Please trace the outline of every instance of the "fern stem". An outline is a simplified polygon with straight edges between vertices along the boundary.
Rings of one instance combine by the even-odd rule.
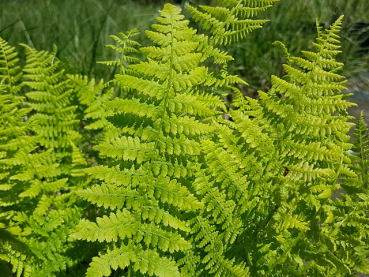
[[[132,270],[131,263],[128,267],[128,273],[127,277],[131,277],[131,274]]]
[[[121,75],[124,75],[125,74],[125,70],[123,62],[124,55],[124,51],[126,46],[126,41],[124,41],[123,50],[121,54],[120,72]],[[120,89],[120,97],[124,98],[123,97],[123,87],[121,84]],[[130,33],[128,33],[128,37],[127,40],[129,37]]]
[[[174,32],[173,24],[171,24],[171,32],[170,30],[171,38],[171,44],[170,42],[171,47],[170,62],[170,68],[167,85],[167,90],[164,96],[163,104],[163,108],[161,116],[161,120],[159,128],[160,132],[163,128],[163,124],[164,118],[166,114],[166,109],[168,102],[168,97],[170,90],[172,87],[173,70],[174,60],[174,51],[173,47],[174,41]],[[156,138],[154,150],[155,149],[157,149],[158,144],[159,140],[157,139]],[[153,162],[152,158],[149,165],[152,166]]]

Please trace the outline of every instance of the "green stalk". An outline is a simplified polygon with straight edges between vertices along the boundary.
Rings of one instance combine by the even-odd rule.
[[[131,273],[132,269],[131,265],[129,265],[128,270],[128,277],[131,277]]]

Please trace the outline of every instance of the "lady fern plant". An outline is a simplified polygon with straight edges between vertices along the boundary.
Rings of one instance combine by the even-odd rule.
[[[85,173],[80,170],[87,164],[76,145],[80,136],[74,128],[77,121],[73,120],[75,107],[68,107],[72,90],[66,92],[66,80],[62,81],[63,72],[59,67],[59,62],[54,55],[44,51],[39,52],[26,46],[27,58],[23,76],[17,63],[17,53],[2,40],[2,63],[5,69],[2,73],[1,78],[2,113],[5,119],[3,127],[2,155],[1,164],[3,179],[1,201],[1,218],[5,220],[2,225],[5,240],[2,243],[2,259],[10,263],[17,276],[55,276],[61,272],[65,271],[67,266],[71,267],[78,263],[78,258],[73,256],[73,245],[67,242],[69,234],[80,217],[79,207],[74,206],[76,198],[71,191],[76,187],[82,187],[86,184]],[[26,91],[26,97],[18,96]]]
[[[348,95],[340,94],[344,89],[345,78],[338,73],[343,65],[334,59],[339,52],[338,37],[342,16],[325,32],[319,31],[317,40],[313,45],[316,50],[303,52],[304,58],[290,57],[291,63],[284,66],[287,75],[282,79],[272,76],[272,89],[267,93],[261,92],[258,100],[249,98],[245,99],[238,93],[235,103],[236,110],[230,111],[235,123],[226,123],[231,129],[220,126],[219,139],[221,144],[208,149],[209,153],[216,151],[221,154],[211,156],[208,170],[233,156],[237,158],[238,169],[234,164],[232,174],[249,176],[243,183],[247,188],[244,197],[250,194],[259,199],[270,199],[251,206],[251,200],[241,202],[246,204],[243,231],[233,245],[237,254],[248,257],[247,261],[252,271],[252,275],[283,276],[286,271],[295,276],[307,275],[316,276],[344,276],[355,271],[368,272],[368,266],[364,252],[365,239],[352,243],[351,230],[337,227],[341,224],[334,216],[334,212],[343,213],[340,200],[332,200],[332,193],[343,188],[350,194],[349,187],[342,185],[343,180],[353,180],[358,177],[351,169],[347,151],[352,147],[347,134],[353,124],[348,122],[347,108],[354,105],[346,101]],[[365,228],[360,230],[362,236],[366,237]],[[247,166],[252,161],[253,167]],[[221,169],[216,167],[217,173]]]
[[[190,214],[201,208],[201,204],[192,193],[188,184],[193,175],[193,168],[199,158],[200,150],[199,139],[213,130],[210,125],[200,122],[200,118],[212,116],[218,112],[212,108],[223,105],[219,98],[209,95],[199,94],[197,87],[205,80],[207,68],[198,66],[202,55],[195,51],[199,43],[192,40],[195,30],[187,27],[188,23],[175,6],[166,5],[160,13],[157,24],[153,25],[154,31],[146,31],[147,36],[158,45],[139,49],[148,57],[149,61],[127,67],[135,74],[116,75],[117,81],[132,91],[125,99],[115,99],[106,105],[116,113],[111,119],[114,124],[124,124],[117,135],[95,147],[101,154],[109,159],[111,165],[94,167],[87,170],[90,175],[103,183],[76,193],[89,201],[105,208],[110,214],[96,219],[96,223],[88,220],[82,220],[72,237],[76,239],[86,239],[92,241],[106,241],[107,251],[94,259],[87,272],[87,276],[98,276],[109,275],[112,269],[119,267],[144,274],[163,276],[179,276],[180,273],[173,257],[181,258],[192,247],[187,235],[191,230],[188,221]],[[125,258],[116,260],[117,256]],[[113,194],[118,196],[111,198]]]
[[[272,86],[269,92],[259,92],[259,99],[245,98],[237,87],[247,84],[239,76],[229,74],[227,66],[234,59],[226,51],[226,47],[242,39],[252,31],[260,28],[267,21],[254,18],[278,1],[268,0],[219,0],[217,6],[186,6],[199,30],[192,29],[178,7],[167,3],[146,35],[153,45],[143,47],[134,40],[137,29],[112,37],[119,46],[108,46],[118,53],[117,60],[102,63],[119,68],[119,74],[105,83],[82,76],[65,74],[62,63],[52,54],[25,46],[27,58],[22,77],[16,52],[4,40],[0,40],[0,105],[1,109],[0,170],[0,261],[0,270],[10,276],[10,266],[16,276],[295,276],[352,276],[359,272],[368,273],[368,146],[367,128],[361,115],[351,141],[348,132],[353,125],[346,110],[353,105],[347,101],[349,94],[342,94],[346,80],[340,73],[343,65],[335,60],[339,50],[339,33],[342,16],[325,32],[318,26],[318,38],[313,44],[314,51],[304,51],[301,57],[288,57],[283,79],[272,75]],[[231,107],[222,99],[223,94],[232,94],[234,100]]]
[[[89,201],[103,207],[108,211],[115,210],[107,217],[97,218],[96,222],[82,221],[72,238],[96,241],[113,241],[114,248],[92,262],[88,276],[98,276],[109,273],[111,268],[128,268],[128,272],[133,271],[158,275],[161,269],[154,266],[159,257],[172,269],[167,269],[169,277],[179,274],[179,264],[182,275],[211,274],[235,274],[240,277],[248,273],[242,262],[238,265],[226,258],[220,248],[223,243],[228,237],[218,236],[214,232],[202,204],[194,196],[192,192],[197,190],[191,184],[195,179],[195,174],[203,158],[199,142],[206,139],[213,130],[208,121],[225,108],[219,98],[208,93],[212,89],[244,82],[236,76],[228,76],[224,70],[217,76],[199,64],[210,57],[227,59],[228,55],[209,43],[204,35],[197,35],[195,30],[187,27],[188,21],[184,21],[179,9],[171,5],[166,5],[157,19],[158,23],[153,25],[154,31],[146,31],[147,36],[158,46],[143,47],[139,50],[148,58],[147,62],[128,66],[128,70],[116,76],[117,81],[131,92],[123,99],[116,99],[106,105],[116,114],[111,117],[111,122],[121,128],[120,133],[110,137],[103,143],[95,147],[102,155],[108,157],[110,166],[100,166],[86,170],[94,177],[104,183],[77,193]],[[125,254],[126,259],[119,264],[108,264],[112,257]],[[141,260],[145,257],[149,260],[147,266],[140,266]],[[202,246],[209,243],[211,247],[204,254]],[[199,214],[194,219],[188,220],[190,213]],[[179,251],[171,256],[171,264],[167,252]],[[110,194],[122,195],[116,199],[111,199]],[[132,247],[135,251],[135,255],[127,253]],[[208,256],[201,264],[201,257]],[[233,17],[231,12],[226,17]]]
[[[26,133],[29,129],[29,125],[22,121],[29,111],[22,107],[23,98],[19,95],[22,85],[20,81],[22,74],[18,64],[19,59],[14,47],[10,47],[7,42],[0,38],[0,86],[1,128],[0,168],[1,184],[0,188],[1,193],[0,202],[1,211],[0,215],[1,235],[0,241],[1,249],[0,255],[2,260],[7,262],[13,267],[13,271],[20,275],[23,271],[28,272],[30,269],[29,265],[25,265],[25,258],[29,253],[28,249],[16,236],[23,231],[13,218],[20,212],[22,201],[17,197],[22,191],[23,182],[13,182],[12,177],[23,171],[27,171],[27,164],[18,157],[24,153],[26,156],[32,149],[32,138],[27,137]],[[1,271],[6,272],[8,267],[2,263]],[[31,149],[24,149],[23,145],[31,145]]]

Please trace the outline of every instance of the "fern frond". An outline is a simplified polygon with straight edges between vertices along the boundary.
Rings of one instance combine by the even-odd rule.
[[[256,204],[251,212],[246,208],[247,215],[258,222],[257,231],[253,234],[240,233],[235,241],[255,240],[260,242],[244,247],[235,247],[235,251],[244,251],[245,255],[251,251],[261,251],[262,254],[249,256],[247,265],[252,264],[252,274],[281,275],[283,268],[289,268],[299,276],[306,274],[333,274],[350,273],[354,269],[352,260],[361,260],[354,247],[350,247],[353,259],[344,259],[345,253],[329,249],[320,249],[319,245],[336,245],[334,241],[348,230],[344,222],[358,226],[365,223],[361,217],[347,218],[343,214],[347,212],[349,205],[338,208],[331,198],[333,192],[346,186],[345,181],[356,179],[354,170],[350,169],[350,156],[347,151],[352,147],[347,134],[354,124],[348,122],[347,109],[354,105],[346,100],[349,95],[341,95],[346,80],[338,73],[343,65],[334,59],[339,52],[338,34],[342,20],[342,16],[327,30],[320,33],[314,45],[316,52],[303,52],[304,58],[290,57],[289,65],[283,65],[287,75],[282,79],[272,76],[272,89],[267,93],[259,92],[260,100],[245,98],[238,92],[235,106],[241,109],[230,112],[234,121],[218,129],[218,136],[224,147],[213,152],[236,160],[239,168],[234,167],[234,177],[241,173],[248,174],[249,168],[246,162],[253,162],[253,171],[248,177],[247,192],[264,198],[263,202],[270,198],[270,203]],[[209,172],[214,171],[213,176],[221,175],[215,164],[209,162]],[[335,221],[335,214],[342,214],[345,219]],[[298,252],[298,249],[306,248],[310,254]],[[306,266],[303,261],[308,262],[312,261],[316,266]],[[357,184],[352,186],[351,190],[361,187]],[[250,223],[250,218],[244,218],[244,223]],[[264,187],[263,192],[259,188],[262,183]],[[236,145],[246,145],[240,149]],[[341,241],[348,241],[343,236]],[[357,245],[364,245],[361,240]],[[363,235],[367,231],[360,230]],[[251,178],[255,173],[257,178]],[[256,192],[251,189],[258,188]]]
[[[156,251],[148,249],[144,250],[141,246],[123,245],[121,247],[108,250],[106,254],[99,255],[101,257],[94,257],[87,272],[86,276],[91,277],[110,276],[111,272],[111,268],[115,270],[119,267],[121,268],[125,268],[131,265],[134,271],[144,274],[154,275],[160,277],[174,277],[181,276],[175,264],[175,262],[165,257],[161,257]]]
[[[224,255],[224,247],[222,241],[222,236],[218,234],[216,227],[212,225],[204,218],[198,216],[192,220],[192,228],[195,233],[194,238],[195,242],[197,242],[200,249],[204,249],[206,253],[204,257],[201,262],[205,265],[203,269],[207,270],[210,274],[214,274],[216,276],[249,276],[249,271],[247,267],[242,263],[236,265],[234,260],[225,258]]]
[[[74,128],[78,121],[74,117],[75,107],[70,105],[72,91],[67,89],[67,82],[63,76],[63,71],[58,67],[59,63],[55,57],[55,53],[39,52],[27,46],[27,63],[25,67],[23,84],[29,87],[28,98],[31,108],[21,109],[19,99],[14,98],[14,105],[11,112],[6,111],[8,118],[13,117],[12,112],[17,112],[18,122],[12,119],[14,125],[12,131],[15,137],[9,136],[5,131],[1,142],[1,148],[5,151],[0,162],[1,173],[4,166],[9,174],[3,177],[10,186],[1,198],[0,203],[7,205],[9,212],[11,206],[17,205],[8,217],[8,229],[30,250],[24,253],[17,251],[4,254],[16,256],[24,255],[25,264],[20,261],[13,265],[13,269],[18,271],[18,276],[36,276],[40,274],[44,276],[55,276],[56,272],[61,272],[72,266],[73,262],[68,256],[73,246],[67,243],[68,234],[80,216],[78,209],[71,208],[74,203],[68,190],[74,185],[78,186],[78,181],[72,178],[71,169],[77,170],[85,165],[84,158],[75,145],[80,136]]]
[[[201,5],[197,8],[186,3],[186,6],[189,11],[192,18],[200,25],[211,34],[211,45],[229,45],[245,38],[248,34],[257,29],[262,27],[269,20],[256,20],[251,18],[266,10],[271,7],[273,3],[277,2],[279,0],[265,1],[260,0],[258,1],[246,1],[242,0],[236,1],[219,1],[223,6],[214,7]]]
[[[363,112],[361,112],[355,129],[353,135],[355,139],[352,150],[354,152],[353,163],[354,161],[353,169],[357,174],[363,188],[367,189],[369,184],[369,139],[368,128],[363,118]]]
[[[113,61],[107,61],[97,62],[99,63],[111,66],[119,67],[119,73],[124,75],[128,63],[132,64],[139,63],[141,59],[127,55],[128,54],[136,54],[140,52],[136,48],[141,46],[139,45],[141,44],[131,39],[141,33],[136,28],[125,33],[121,32],[117,35],[112,35],[110,36],[119,46],[109,44],[105,46],[112,49],[118,54],[118,59]]]
[[[74,129],[77,123],[74,118],[74,112],[77,107],[70,105],[70,97],[73,91],[68,89],[67,85],[68,81],[63,79],[63,70],[58,68],[59,62],[55,57],[47,52],[42,51],[40,52],[25,45],[27,56],[27,64],[24,69],[25,74],[24,77],[27,81],[23,82],[33,90],[27,93],[29,100],[29,106],[39,113],[30,119],[37,122],[34,126],[34,132],[40,135],[40,144],[48,148],[67,148],[70,144],[68,143],[69,139],[76,141],[80,139],[80,136]]]
[[[104,83],[103,85],[103,80],[96,84],[95,78],[90,80],[86,77],[88,76],[72,75],[67,75],[67,78],[71,81],[70,86],[73,88],[79,99],[79,102],[84,105],[91,106],[92,104],[95,100],[100,94],[103,89]]]
[[[237,76],[228,74],[227,64],[234,59],[226,52],[219,49],[218,47],[235,43],[245,38],[248,34],[257,29],[261,28],[263,24],[268,20],[256,20],[251,18],[264,11],[273,5],[270,4],[277,1],[246,1],[240,0],[227,2],[229,1],[220,2],[220,6],[215,7],[200,5],[198,8],[186,3],[186,6],[192,18],[200,25],[203,30],[208,32],[208,35],[197,35],[196,39],[199,43],[198,50],[203,53],[202,60],[212,59],[213,62],[222,66],[221,70],[208,73],[207,81],[203,85],[217,89],[224,88],[228,89],[237,84],[247,85],[247,83]]]
[[[130,71],[115,76],[118,85],[130,91],[123,99],[117,98],[105,104],[110,114],[106,119],[114,126],[111,132],[105,136],[105,141],[94,147],[102,157],[107,157],[111,161],[109,166],[99,166],[86,170],[92,177],[103,182],[91,188],[76,192],[78,195],[99,206],[114,210],[109,216],[101,216],[96,219],[96,223],[92,221],[81,221],[73,238],[80,240],[107,240],[116,247],[116,255],[120,255],[119,246],[126,240],[130,249],[146,249],[161,259],[166,259],[166,253],[178,252],[178,258],[193,248],[189,235],[191,229],[187,222],[187,214],[203,208],[203,204],[194,196],[188,180],[194,180],[193,173],[201,152],[200,140],[215,130],[204,119],[221,113],[216,109],[225,107],[220,98],[200,92],[200,88],[208,76],[208,69],[200,65],[202,54],[196,50],[199,43],[193,39],[196,31],[187,27],[189,23],[180,13],[181,9],[167,3],[161,12],[152,31],[147,31],[146,35],[156,46],[143,47],[139,50],[147,56],[149,60],[127,66]],[[119,266],[123,269],[129,265],[129,270],[147,273],[145,267],[132,261]],[[99,265],[91,264],[90,271],[97,271]],[[125,230],[130,233],[119,234]],[[131,215],[126,217],[122,213]]]
[[[19,61],[18,54],[15,50],[15,48],[10,46],[5,40],[0,37],[0,86],[1,90],[7,90],[12,95],[17,95],[20,91],[23,86],[23,84],[19,82],[22,76],[22,73],[18,64]]]

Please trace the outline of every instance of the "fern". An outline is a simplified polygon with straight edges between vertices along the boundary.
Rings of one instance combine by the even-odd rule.
[[[344,94],[346,79],[340,74],[343,64],[335,59],[340,52],[339,38],[342,16],[327,31],[317,26],[317,37],[311,51],[302,51],[302,57],[293,57],[281,42],[277,42],[287,57],[283,78],[272,76],[272,88],[267,92],[259,91],[259,99],[245,98],[238,87],[247,84],[239,76],[229,74],[228,65],[233,59],[226,51],[226,47],[240,41],[268,21],[255,18],[277,2],[272,0],[218,0],[219,6],[186,5],[200,32],[192,28],[178,7],[166,4],[151,29],[145,32],[152,45],[143,47],[133,39],[138,33],[137,29],[110,37],[118,44],[107,46],[116,52],[116,60],[101,63],[120,70],[113,80],[104,81],[84,76],[67,74],[65,64],[56,58],[56,52],[37,51],[25,45],[26,62],[22,71],[15,49],[0,39],[0,230],[0,272],[6,276],[220,276],[351,276],[361,273],[369,273],[368,256],[368,130],[361,113],[351,140],[348,132],[354,125],[346,110],[355,104],[346,101],[351,94]],[[233,93],[232,105],[221,99],[224,95]]]
[[[68,234],[80,216],[79,209],[74,207],[75,198],[70,192],[71,188],[85,185],[85,173],[79,170],[87,164],[75,144],[80,135],[72,128],[76,122],[73,118],[73,107],[67,107],[71,91],[64,93],[65,83],[61,82],[62,71],[56,72],[58,63],[54,56],[46,52],[39,52],[27,46],[27,63],[24,70],[26,80],[21,84],[34,89],[26,94],[31,101],[27,103],[32,108],[20,109],[15,105],[10,111],[4,110],[6,116],[11,116],[14,111],[23,117],[16,123],[13,118],[13,129],[19,126],[17,132],[12,132],[15,138],[1,145],[9,154],[3,156],[2,164],[6,169],[14,168],[3,177],[9,180],[3,185],[3,190],[8,190],[1,201],[8,206],[17,205],[18,209],[10,209],[10,213],[1,213],[10,221],[5,228],[15,237],[10,242],[19,240],[22,247],[13,248],[13,243],[5,242],[4,249],[9,249],[3,254],[6,261],[10,262],[18,276],[40,276],[54,276],[60,271],[72,266],[76,263],[67,254],[73,247],[67,243]],[[8,93],[12,92],[11,87],[16,83],[8,83]],[[24,104],[13,96],[17,105]],[[21,121],[27,117],[31,118],[27,121]]]
[[[332,224],[332,229],[339,235],[337,240],[333,244],[337,251],[341,252],[342,257],[347,257],[348,253],[350,258],[344,258],[345,262],[351,270],[355,270],[357,272],[368,273],[369,269],[367,261],[367,251],[368,231],[367,224],[368,188],[368,141],[368,129],[363,119],[363,112],[359,117],[353,135],[354,139],[352,151],[354,155],[349,155],[353,162],[350,167],[358,176],[355,178],[342,178],[342,185],[346,193],[340,195],[340,199],[336,199],[336,205],[333,209],[329,211],[329,216],[326,221]]]
[[[214,97],[205,96],[195,97],[198,93],[197,86],[204,82],[207,69],[199,66],[202,54],[194,51],[198,43],[191,40],[191,36],[195,34],[194,30],[187,27],[188,23],[180,13],[180,9],[168,4],[164,8],[153,27],[155,31],[146,31],[147,36],[159,46],[144,47],[139,50],[148,57],[149,61],[127,66],[134,73],[115,76],[118,82],[132,91],[125,99],[115,99],[106,105],[115,112],[109,121],[121,128],[119,132],[96,147],[100,154],[110,159],[114,167],[101,166],[89,169],[88,172],[93,178],[102,179],[104,183],[78,193],[89,201],[113,210],[109,217],[98,218],[96,223],[87,220],[81,221],[73,238],[109,242],[114,237],[113,252],[108,252],[109,258],[102,253],[92,264],[86,276],[102,276],[107,273],[108,264],[114,269],[119,267],[152,275],[169,276],[165,270],[141,263],[135,264],[137,257],[149,256],[161,263],[171,263],[172,276],[179,276],[179,270],[167,253],[178,252],[174,257],[191,248],[191,242],[188,237],[189,228],[186,216],[202,207],[201,203],[194,197],[187,183],[193,175],[193,167],[200,153],[199,135],[203,136],[213,130],[208,125],[200,122],[196,115],[203,114],[210,116],[218,113],[214,108],[222,106],[221,101]],[[113,256],[125,255],[126,262],[115,264]],[[110,262],[103,268],[96,268],[96,262],[102,260]],[[126,249],[136,249],[134,254],[125,254]],[[111,199],[111,195],[118,196]]]
[[[369,168],[369,164],[368,160],[369,156],[369,143],[368,130],[367,126],[364,121],[363,116],[363,112],[361,112],[353,134],[353,136],[355,139],[352,150],[354,152],[354,156],[350,156],[352,159],[354,164],[352,167],[353,171],[357,174],[359,178],[351,179],[347,179],[344,181],[349,182],[355,182],[353,183],[360,182],[353,187],[359,187],[365,190],[368,188],[369,180],[368,172]]]
[[[330,225],[332,214],[338,204],[330,199],[334,191],[341,188],[338,179],[355,178],[355,173],[350,169],[347,151],[351,148],[347,134],[352,126],[345,110],[354,104],[345,101],[349,95],[340,94],[344,88],[344,78],[337,73],[343,66],[333,58],[339,53],[338,37],[342,16],[325,33],[321,33],[313,45],[317,52],[303,52],[304,58],[290,57],[291,65],[283,65],[287,75],[282,79],[272,76],[272,88],[269,93],[259,92],[260,100],[236,98],[236,106],[243,109],[232,112],[235,122],[231,127],[240,132],[248,148],[254,148],[257,153],[235,150],[240,160],[254,160],[266,169],[256,171],[260,179],[254,187],[259,188],[261,184],[266,183],[265,189],[269,195],[273,195],[270,205],[263,204],[252,211],[266,218],[258,224],[260,231],[254,233],[257,239],[254,248],[246,247],[243,251],[251,251],[256,254],[250,257],[249,264],[257,264],[253,269],[253,274],[280,276],[286,268],[295,275],[305,274],[319,276],[350,274],[354,269],[352,260],[344,258],[344,249],[335,251],[322,245],[333,245],[339,249],[332,236],[348,243],[347,230],[338,230]],[[246,233],[240,235],[239,242],[250,240],[250,235]],[[240,167],[247,168],[247,163]]]
[[[244,0],[223,0],[218,1],[222,6],[213,7],[211,6],[200,5],[200,9],[194,7],[188,4],[186,6],[194,20],[205,30],[211,34],[210,43],[212,45],[229,45],[245,38],[248,34],[257,29],[267,22],[269,20],[257,20],[252,18],[272,7],[272,4],[280,0],[258,0],[254,1]]]
[[[24,154],[28,155],[33,150],[34,140],[25,134],[29,131],[30,125],[23,121],[29,110],[22,107],[23,97],[18,96],[23,85],[19,82],[22,76],[21,70],[18,64],[19,59],[14,47],[10,47],[7,42],[0,38],[0,105],[1,113],[0,120],[1,124],[0,131],[1,135],[0,144],[0,177],[1,181],[0,190],[1,191],[0,202],[1,211],[0,216],[1,246],[0,259],[11,264],[13,272],[20,276],[24,273],[26,276],[30,269],[30,265],[27,263],[26,258],[32,259],[34,256],[28,254],[32,253],[27,246],[15,237],[24,231],[14,219],[21,210],[21,202],[17,196],[22,192],[23,183],[21,178],[17,178],[21,181],[14,180],[14,176],[21,174],[22,170],[32,170],[32,164],[25,163],[18,157]]]
[[[112,66],[119,67],[119,74],[125,74],[126,70],[126,64],[128,63],[132,64],[132,63],[136,64],[140,62],[138,58],[128,55],[125,53],[133,54],[137,54],[140,52],[136,48],[142,46],[138,43],[130,38],[137,36],[140,32],[136,28],[126,33],[121,32],[117,35],[112,35],[110,36],[113,40],[119,44],[119,47],[111,44],[105,46],[112,49],[119,55],[120,55],[118,59],[113,61],[106,61],[98,62],[108,66]]]

